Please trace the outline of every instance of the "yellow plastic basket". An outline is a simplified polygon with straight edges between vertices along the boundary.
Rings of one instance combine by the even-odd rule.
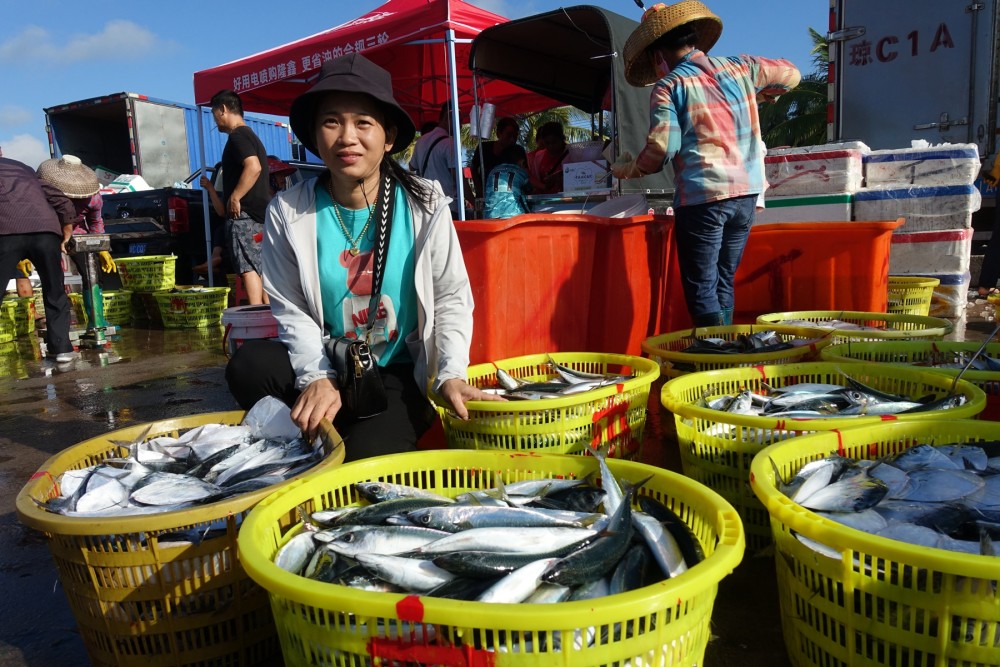
[[[457,449],[497,449],[568,454],[585,453],[589,448],[608,443],[610,457],[630,458],[637,453],[642,441],[650,386],[659,375],[659,366],[655,361],[635,356],[603,353],[560,352],[525,356],[469,367],[468,374],[470,384],[479,388],[497,387],[496,369],[501,368],[515,378],[538,382],[558,376],[548,363],[550,357],[558,363],[583,372],[632,376],[624,383],[557,399],[467,402],[469,420],[460,419],[440,397],[432,397],[441,418],[449,447]]]
[[[3,303],[3,307],[0,311],[0,344],[9,343],[13,341],[16,336],[16,327],[7,305],[8,298],[4,298]]]
[[[117,258],[115,260],[121,280],[123,288],[136,292],[153,292],[171,289],[174,285],[176,256],[155,255],[148,256]]]
[[[888,278],[888,302],[887,313],[910,314],[922,316],[927,316],[930,310],[934,290],[940,283],[939,279],[920,276],[890,276]]]
[[[755,457],[751,469],[751,486],[769,513],[775,548],[775,558],[784,640],[792,665],[909,666],[994,666],[1000,664],[1000,599],[996,590],[1000,571],[995,557],[964,554],[903,543],[852,529],[813,513],[788,499],[776,487],[772,461],[787,480],[806,463],[835,453],[859,459],[876,459],[917,445],[1000,440],[1000,424],[984,421],[951,420],[932,422],[896,422],[838,432],[817,434],[768,447]],[[840,552],[836,559],[818,553],[797,540],[796,533]]]
[[[103,291],[103,304],[104,316],[107,323],[122,326],[131,324],[132,320],[132,313],[131,302],[132,292],[128,290],[119,290],[115,291]]]
[[[150,515],[98,518],[68,517],[44,511],[35,504],[57,495],[56,478],[68,469],[80,469],[128,452],[120,443],[141,438],[147,424],[120,429],[75,445],[49,458],[17,495],[16,508],[21,522],[45,534],[82,639],[93,665],[152,667],[219,664],[234,665],[280,665],[275,629],[266,594],[246,574],[236,555],[238,529],[251,507],[282,485],[253,492],[198,507]],[[206,423],[238,424],[245,413],[236,410],[154,422],[146,437],[172,434]],[[342,441],[332,426],[326,425],[321,434],[328,457],[294,479],[341,464],[345,455]],[[227,534],[187,547],[169,546],[158,537],[170,532],[223,527]]]
[[[153,293],[163,326],[168,329],[181,328],[195,328],[221,325],[222,312],[226,306],[229,287],[200,287],[178,286],[175,290]]]
[[[760,324],[775,324],[791,320],[812,322],[813,326],[833,333],[833,344],[850,341],[869,340],[940,340],[953,331],[953,324],[947,319],[925,316],[905,314],[872,312],[828,310],[824,311],[792,311],[760,315],[756,321]],[[822,322],[834,319],[872,328],[859,330],[841,329],[825,326]]]
[[[661,360],[661,373],[668,377],[676,377],[686,373],[735,367],[810,361],[818,358],[818,352],[833,340],[826,330],[777,324],[773,325],[735,325],[704,327],[678,331],[647,338],[641,345],[642,350],[654,360]],[[785,350],[762,353],[717,354],[683,352],[695,339],[716,338],[728,341],[736,341],[740,335],[749,335],[764,331],[774,331],[787,341],[815,341]]]
[[[34,297],[12,297],[8,296],[3,299],[3,309],[2,316],[10,321],[14,329],[15,336],[23,336],[35,331],[35,324],[36,314]]]
[[[926,363],[930,360],[955,353],[963,353],[969,357],[983,345],[978,341],[880,341],[847,343],[829,346],[821,350],[821,359],[825,361],[859,361],[921,367],[953,377],[957,376],[961,369],[926,367]],[[970,370],[962,374],[962,378],[981,388],[986,395],[986,406],[978,417],[1000,421],[1000,371]],[[988,343],[983,353],[994,358],[1000,358],[1000,343]]]
[[[375,479],[411,485],[452,496],[468,490],[494,487],[497,473],[505,482],[548,477],[582,477],[597,470],[595,458],[532,453],[435,450],[355,461],[286,487],[258,505],[244,523],[239,538],[240,558],[250,576],[269,592],[286,665],[480,665],[511,666],[639,664],[685,666],[701,665],[710,633],[709,623],[719,581],[738,565],[745,549],[740,521],[733,508],[711,490],[676,473],[638,463],[613,460],[608,463],[615,477],[634,482],[652,475],[641,491],[673,508],[694,531],[705,550],[706,559],[678,577],[627,593],[598,600],[547,604],[488,604],[409,595],[368,592],[314,581],[283,571],[272,562],[276,552],[297,530],[296,507],[311,511],[357,504],[353,483]],[[586,635],[589,627],[608,636],[608,642],[574,646],[578,631]]]
[[[72,310],[72,314],[76,321],[76,326],[81,327],[86,327],[89,321],[84,304],[83,295],[77,292],[72,292],[68,294]]]
[[[709,371],[685,375],[668,381],[661,389],[661,404],[675,414],[676,431],[684,474],[714,489],[736,507],[744,521],[748,548],[756,550],[769,546],[771,538],[766,511],[748,487],[750,465],[754,456],[769,444],[809,433],[863,427],[889,420],[915,421],[971,418],[985,408],[986,397],[982,390],[962,379],[954,390],[968,398],[965,405],[945,411],[932,411],[905,415],[806,419],[795,419],[733,414],[698,406],[699,399],[735,394],[744,388],[759,394],[767,394],[766,385],[780,387],[800,382],[843,383],[842,372],[874,389],[911,397],[920,397],[933,393],[944,397],[950,390],[953,379],[943,374],[918,369],[876,364],[814,362]]]

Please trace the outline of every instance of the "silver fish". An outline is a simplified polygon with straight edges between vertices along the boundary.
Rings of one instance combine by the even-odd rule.
[[[813,493],[798,503],[809,509],[820,511],[831,511],[835,512],[858,511],[872,507],[884,498],[888,491],[888,487],[881,480],[863,474],[850,477],[836,481]]]
[[[431,560],[420,560],[398,556],[363,553],[356,556],[356,560],[363,566],[381,579],[410,591],[421,592],[428,591],[454,578],[454,575],[438,567]]]
[[[512,572],[499,580],[476,599],[481,602],[520,603],[529,597],[541,585],[543,576],[560,558],[547,558],[535,561]]]

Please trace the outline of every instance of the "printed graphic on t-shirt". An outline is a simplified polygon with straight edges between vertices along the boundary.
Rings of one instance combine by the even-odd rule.
[[[346,249],[339,255],[340,263],[347,269],[347,286],[351,296],[343,301],[342,307],[343,315],[343,329],[347,337],[356,338],[362,336],[367,322],[372,290],[373,276],[372,266],[373,252],[365,252],[355,255]],[[369,345],[373,347],[394,340],[398,337],[398,326],[395,307],[391,298],[385,294],[381,294]]]

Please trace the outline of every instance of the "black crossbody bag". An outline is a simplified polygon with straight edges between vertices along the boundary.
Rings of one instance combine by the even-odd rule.
[[[357,420],[372,418],[387,409],[387,400],[377,364],[377,360],[370,347],[370,339],[379,308],[382,282],[386,265],[395,197],[395,182],[388,176],[383,179],[382,192],[375,213],[379,221],[375,239],[372,291],[363,340],[344,336],[325,342],[326,355],[336,373],[343,406]]]

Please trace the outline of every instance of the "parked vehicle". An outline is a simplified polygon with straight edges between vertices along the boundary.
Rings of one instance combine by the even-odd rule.
[[[192,271],[193,267],[205,261],[209,250],[206,245],[204,193],[200,188],[169,187],[150,190],[103,195],[103,214],[106,231],[111,236],[111,254],[115,257],[173,254],[177,256],[175,281],[179,284],[194,284],[198,278]],[[286,160],[298,170],[288,178],[288,186],[322,172],[322,165]],[[221,222],[209,203],[208,221],[211,229]],[[200,170],[183,179],[185,184],[196,184],[200,178]],[[209,169],[208,173],[220,192],[222,188],[220,175]]]

